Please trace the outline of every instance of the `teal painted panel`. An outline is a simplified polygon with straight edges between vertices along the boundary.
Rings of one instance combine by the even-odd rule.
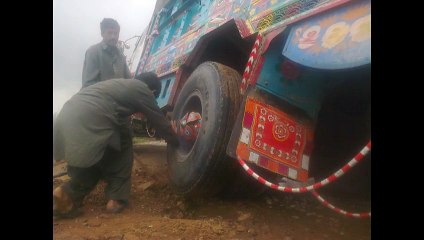
[[[175,75],[173,75],[173,76],[165,78],[161,80],[162,87],[160,95],[156,99],[157,102],[159,107],[161,108],[167,105],[171,92],[173,86],[175,81]]]
[[[282,56],[281,55],[281,48],[278,42],[273,42],[265,55],[265,60],[256,84],[257,87],[278,97],[303,110],[313,119],[317,118],[321,105],[322,100],[325,95],[326,91],[330,86],[329,81],[321,72],[300,66],[300,75],[295,79],[291,80],[283,75],[281,69],[281,64],[288,59]]]

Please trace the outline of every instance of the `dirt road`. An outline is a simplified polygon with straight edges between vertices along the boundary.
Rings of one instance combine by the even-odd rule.
[[[178,239],[182,240],[201,239],[250,239],[263,240],[267,239],[300,240],[330,239],[351,240],[371,239],[371,220],[349,218],[339,215],[324,207],[308,193],[304,194],[294,194],[275,192],[267,192],[262,196],[255,199],[212,199],[196,201],[186,200],[172,192],[169,187],[166,175],[166,146],[136,147],[135,154],[131,203],[130,207],[120,214],[114,215],[105,214],[104,209],[106,201],[103,195],[104,184],[100,184],[85,200],[84,214],[76,219],[53,220],[54,229],[53,233],[54,239],[102,240],[164,239]],[[340,206],[349,210],[365,210],[370,209],[370,201],[362,198],[356,199],[335,193],[328,195],[328,199]],[[54,179],[54,187],[67,180],[67,176]]]

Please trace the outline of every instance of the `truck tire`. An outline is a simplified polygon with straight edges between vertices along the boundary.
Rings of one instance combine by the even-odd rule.
[[[226,155],[226,149],[230,136],[241,102],[241,97],[239,91],[241,78],[240,74],[233,69],[224,65],[214,62],[205,62],[198,66],[185,83],[176,101],[173,113],[173,120],[180,120],[186,113],[194,111],[200,113],[202,117],[201,126],[196,139],[192,143],[186,144],[180,140],[180,147],[167,146],[168,173],[171,187],[178,193],[191,197],[205,197],[215,195],[221,191],[227,182],[234,178],[231,174],[233,168],[229,167],[237,160],[231,158]]]

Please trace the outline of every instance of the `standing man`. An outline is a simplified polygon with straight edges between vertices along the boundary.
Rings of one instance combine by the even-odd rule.
[[[82,75],[82,88],[84,88],[95,83],[110,79],[125,78],[132,78],[124,56],[118,48],[117,46],[120,30],[120,26],[116,20],[109,18],[104,18],[100,24],[101,34],[103,40],[99,43],[92,46],[86,51]]]
[[[92,191],[101,178],[106,182],[105,194],[108,201],[106,208],[108,212],[115,213],[119,212],[128,205],[131,186],[131,176],[133,157],[132,139],[129,131],[128,116],[136,112],[142,112],[153,125],[161,137],[165,139],[168,144],[178,145],[178,140],[169,123],[155,101],[161,90],[160,82],[155,73],[144,73],[132,79],[112,79],[94,84],[82,89],[65,103],[57,118],[53,134],[54,160],[67,160],[68,174],[71,180],[56,188],[53,192],[54,205],[53,210],[54,215],[60,217],[72,217],[80,213],[78,209],[82,204],[84,197]]]

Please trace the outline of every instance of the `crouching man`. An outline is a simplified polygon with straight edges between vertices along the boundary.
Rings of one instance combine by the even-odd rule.
[[[107,212],[117,213],[123,210],[128,204],[130,194],[133,159],[133,152],[132,137],[130,129],[129,116],[137,112],[142,112],[153,125],[160,137],[164,138],[168,144],[178,145],[178,141],[168,121],[156,103],[155,99],[161,91],[161,84],[155,73],[144,73],[133,79],[113,79],[97,83],[82,89],[65,103],[56,120],[53,132],[54,150],[54,160],[67,160],[69,181],[58,187],[53,192],[54,205],[52,209],[55,217],[75,217],[80,213],[79,209],[82,205],[84,197],[92,191],[101,178],[106,182],[105,195],[108,201],[106,207]]]

